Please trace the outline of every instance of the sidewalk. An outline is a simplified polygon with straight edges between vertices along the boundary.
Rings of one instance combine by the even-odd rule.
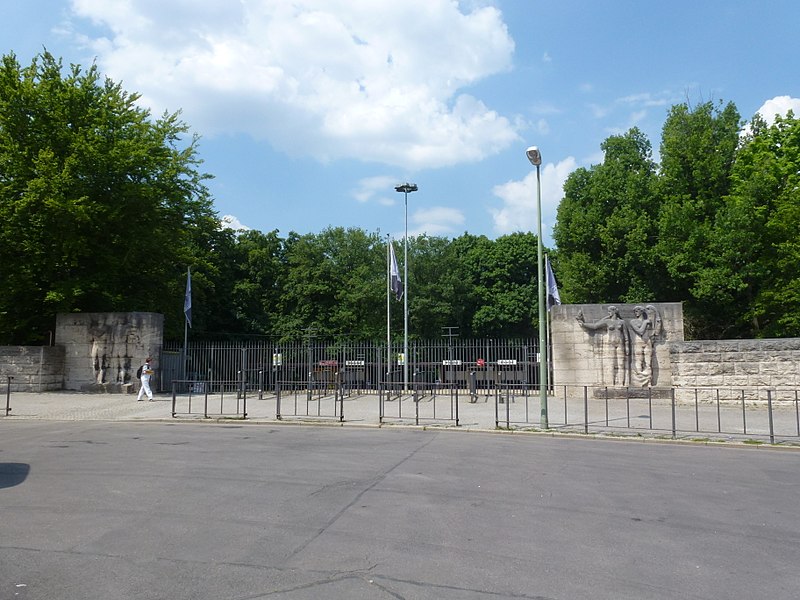
[[[0,422],[31,420],[69,421],[196,422],[241,420],[245,411],[247,423],[294,423],[384,427],[410,426],[461,430],[546,432],[540,425],[540,400],[538,396],[519,397],[498,404],[493,396],[479,396],[474,404],[465,394],[459,396],[456,425],[456,401],[447,395],[424,397],[416,404],[410,396],[383,402],[383,420],[379,396],[371,394],[349,396],[344,399],[344,419],[340,417],[341,405],[330,396],[308,400],[305,391],[283,394],[281,402],[281,418],[277,418],[278,404],[274,395],[266,395],[261,399],[256,395],[241,399],[234,394],[177,396],[174,418],[172,394],[158,394],[153,401],[137,401],[135,394],[104,394],[59,391],[38,393],[13,392],[10,397],[11,411],[6,415],[6,396],[1,396]],[[579,400],[566,401],[552,396],[548,399],[548,434],[589,434],[652,440],[672,439],[675,425],[675,439],[697,441],[768,444],[772,438],[778,444],[800,447],[797,406],[785,405],[774,407],[771,420],[765,405],[749,404],[744,415],[741,405],[727,404],[720,409],[714,404],[679,404],[674,413],[669,402],[624,401],[604,402],[596,399],[586,406]]]

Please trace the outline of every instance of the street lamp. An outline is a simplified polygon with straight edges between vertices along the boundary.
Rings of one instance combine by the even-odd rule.
[[[537,181],[537,211],[538,237],[537,256],[538,287],[539,321],[539,341],[540,363],[539,376],[541,417],[540,422],[543,428],[548,429],[547,384],[548,372],[547,357],[546,320],[543,256],[541,206],[541,183],[540,176],[541,154],[537,146],[532,146],[526,149],[526,155],[531,164],[536,167]]]
[[[404,275],[403,279],[404,291],[404,344],[403,348],[404,356],[404,391],[408,391],[408,365],[409,361],[408,350],[408,203],[407,205],[408,194],[417,191],[418,188],[416,184],[406,182],[395,187],[395,191],[404,193],[405,217],[404,258]]]

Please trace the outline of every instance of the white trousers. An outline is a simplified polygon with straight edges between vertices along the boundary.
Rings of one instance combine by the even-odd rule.
[[[137,401],[142,399],[143,395],[146,394],[149,400],[153,400],[153,394],[151,390],[150,385],[149,377],[141,379],[141,385],[140,389],[138,393]]]

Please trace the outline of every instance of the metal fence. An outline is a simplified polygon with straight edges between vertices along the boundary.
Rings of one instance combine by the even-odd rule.
[[[338,381],[349,392],[377,391],[382,382],[403,382],[402,346],[394,343],[390,350],[385,343],[327,340],[309,337],[276,344],[269,341],[220,342],[192,341],[185,350],[180,343],[165,343],[161,358],[161,389],[170,390],[173,381],[202,381],[215,388],[226,385],[232,390],[241,388],[253,393],[273,393],[280,381],[321,393],[332,390]],[[408,371],[409,383],[432,387],[443,384],[466,387],[472,378],[477,388],[488,393],[499,382],[523,385],[538,385],[539,371],[538,341],[531,339],[456,339],[450,340],[425,340],[409,342]]]

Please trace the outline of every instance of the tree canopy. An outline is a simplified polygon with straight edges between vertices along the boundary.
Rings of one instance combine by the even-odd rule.
[[[4,265],[4,289],[0,297],[0,342],[15,343],[45,338],[56,312],[164,310],[163,298],[181,284],[175,274],[184,273],[188,264],[206,261],[219,225],[203,181],[207,177],[198,172],[197,138],[187,138],[188,127],[173,113],[153,120],[148,111],[137,106],[138,95],[125,92],[119,85],[101,77],[95,65],[86,70],[74,65],[67,69],[49,53],[44,53],[22,68],[13,54],[4,56],[0,65],[0,227],[0,263]]]
[[[65,66],[46,51],[23,68],[13,54],[2,57],[0,72],[0,256],[3,285],[0,289],[0,344],[38,343],[48,338],[58,312],[155,311],[166,315],[166,337],[179,340],[183,332],[183,297],[187,266],[193,272],[193,329],[196,336],[249,334],[292,337],[311,329],[318,335],[345,335],[376,339],[385,336],[387,310],[387,239],[357,228],[332,227],[313,234],[223,230],[204,182],[211,176],[200,172],[199,141],[176,112],[155,118],[138,104],[139,96],[100,76],[96,67]],[[791,113],[768,124],[757,116],[746,127],[732,102],[673,105],[665,119],[656,163],[649,139],[637,128],[604,140],[602,163],[577,169],[567,178],[553,236],[558,248],[550,254],[564,303],[683,301],[688,337],[800,336],[800,122]],[[519,231],[493,239],[468,233],[451,239],[425,235],[408,238],[409,322],[411,337],[438,337],[444,327],[458,327],[461,337],[531,336],[537,329],[537,238]],[[403,303],[390,299],[391,328],[395,335],[403,329]],[[395,241],[401,269],[404,252]]]

